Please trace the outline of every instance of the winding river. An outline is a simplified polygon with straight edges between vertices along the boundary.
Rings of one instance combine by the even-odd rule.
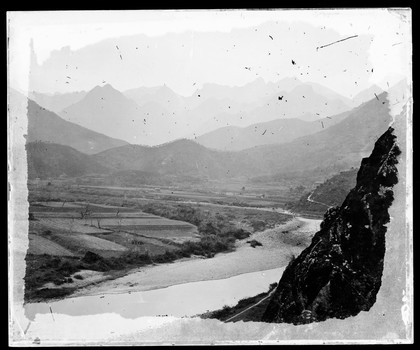
[[[24,304],[26,317],[33,320],[37,314],[56,313],[71,315],[91,315],[105,313],[116,313],[126,318],[135,318],[143,316],[193,316],[211,310],[219,309],[226,305],[233,306],[241,299],[267,291],[271,283],[278,282],[291,256],[299,254],[305,247],[288,244],[280,240],[282,231],[286,229],[294,233],[311,237],[319,228],[321,220],[295,217],[284,225],[252,235],[262,243],[263,247],[253,248],[243,241],[234,252],[218,254],[210,259],[191,259],[137,269],[125,276],[102,282],[79,290],[72,296],[58,301]]]

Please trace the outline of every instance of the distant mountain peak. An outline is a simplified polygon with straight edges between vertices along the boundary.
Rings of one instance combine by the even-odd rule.
[[[114,96],[125,97],[120,91],[114,88],[111,84],[108,83],[102,86],[98,85],[96,86],[87,93],[84,99],[97,98],[102,98],[105,96]]]
[[[176,94],[172,89],[165,84],[164,85],[159,87],[155,93],[155,94],[160,95],[171,95],[175,96]]]
[[[90,90],[90,92],[103,91],[118,91],[109,83],[104,84],[106,85],[98,85],[94,87],[94,88]]]

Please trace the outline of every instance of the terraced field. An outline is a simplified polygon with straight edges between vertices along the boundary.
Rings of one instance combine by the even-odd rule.
[[[175,245],[168,244],[156,239],[146,237],[142,237],[137,235],[126,232],[111,232],[113,233],[101,234],[95,236],[104,240],[108,240],[116,243],[127,248],[127,250],[135,252],[141,254],[145,254],[147,253],[153,256],[164,254],[167,251],[173,251],[179,248]]]
[[[50,240],[38,235],[34,234],[29,234],[29,253],[36,255],[41,255],[45,254],[57,256],[74,256],[74,254],[60,245]]]
[[[126,232],[130,232],[137,236],[145,236],[153,238],[170,240],[177,243],[182,243],[188,241],[199,241],[199,234],[195,228],[183,230],[179,229],[156,229],[156,227],[152,230],[143,227],[133,226],[134,227],[128,226],[124,226],[122,229]]]
[[[95,233],[106,232],[106,229],[102,229],[97,227],[97,221],[94,219],[86,219],[64,218],[39,218],[38,220],[40,224],[51,230],[57,230],[60,232],[69,232],[84,233],[88,234],[91,233]]]
[[[123,252],[128,250],[127,248],[114,242],[107,240],[99,238],[93,235],[75,233],[70,235],[68,234],[53,234],[50,239],[78,255],[84,255],[88,250],[104,257],[117,256]]]
[[[51,201],[49,202],[35,202],[31,203],[30,208],[30,212],[43,212],[41,213],[50,212],[60,213],[71,212],[75,212],[80,214],[80,211],[88,208],[90,212],[97,213],[95,212],[104,213],[130,213],[137,212],[135,209],[108,205],[92,204],[85,202],[61,202]]]
[[[29,221],[30,240],[29,253],[36,255],[46,254],[56,256],[83,256],[86,252],[90,251],[104,257],[118,256],[128,251],[143,253],[148,253],[152,256],[179,249],[178,244],[189,240],[198,241],[198,234],[196,226],[185,222],[168,219],[127,208],[102,205],[95,205],[79,202],[68,202],[64,203],[58,202],[31,203],[30,210],[35,219]],[[90,211],[85,218],[81,219],[81,211],[86,211],[86,207]]]

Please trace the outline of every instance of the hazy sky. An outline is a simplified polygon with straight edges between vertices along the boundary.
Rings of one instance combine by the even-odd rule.
[[[43,92],[66,92],[90,89],[104,81],[121,90],[143,86],[167,85],[180,94],[189,95],[204,83],[217,83],[230,86],[243,85],[260,77],[268,81],[275,81],[288,76],[297,76],[300,80],[318,82],[346,96],[350,97],[373,84],[377,84],[384,88],[409,75],[411,69],[406,63],[411,52],[411,35],[408,31],[409,26],[403,24],[411,19],[395,11],[383,10],[328,10],[214,11],[145,11],[25,12],[9,13],[9,77],[12,85],[24,91],[31,89]],[[29,75],[31,39],[36,58]],[[326,47],[318,48],[350,36],[358,36]]]

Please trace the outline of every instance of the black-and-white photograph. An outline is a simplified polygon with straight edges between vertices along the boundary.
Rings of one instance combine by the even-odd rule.
[[[153,345],[393,344],[413,343],[412,142],[412,20],[409,8],[331,9],[270,9],[39,11],[7,11],[9,346]]]

